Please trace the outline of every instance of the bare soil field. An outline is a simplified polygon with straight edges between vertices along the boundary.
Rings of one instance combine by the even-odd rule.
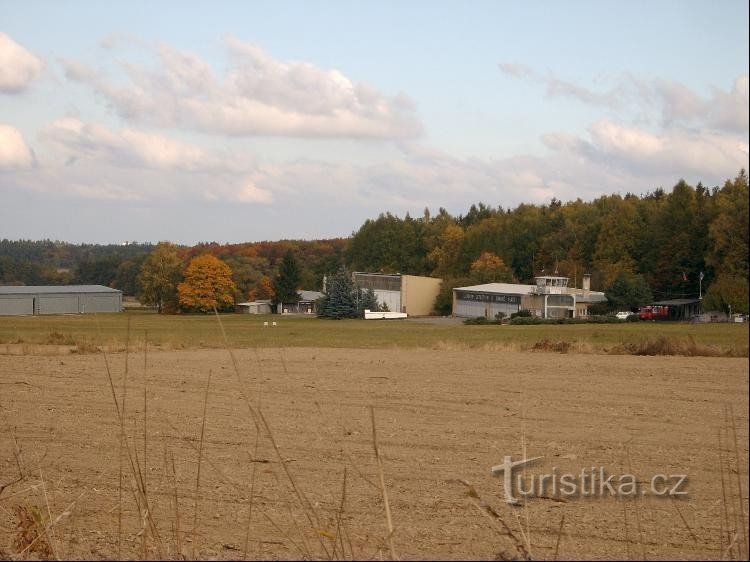
[[[719,559],[739,556],[747,539],[748,359],[622,356],[470,350],[267,348],[236,350],[237,371],[227,350],[162,351],[107,354],[113,387],[102,355],[0,355],[0,487],[0,558],[263,558],[390,559],[391,547],[401,559],[507,559],[528,555],[537,559]],[[657,474],[688,474],[687,497],[531,497],[517,507],[504,502],[503,480],[490,473],[509,454],[516,461],[524,456],[544,458],[526,468],[529,474],[580,472],[582,468],[605,467],[610,474],[633,473],[644,486]],[[383,479],[394,530],[389,532],[374,443],[370,405],[374,412]],[[122,429],[128,446],[120,446]]]

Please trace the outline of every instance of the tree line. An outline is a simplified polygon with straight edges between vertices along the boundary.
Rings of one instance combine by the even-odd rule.
[[[281,271],[286,257],[291,255],[296,269],[293,286],[320,291],[323,276],[337,272],[342,266],[352,270],[434,276],[445,280],[435,310],[449,313],[452,287],[496,281],[530,283],[535,275],[557,272],[579,287],[584,273],[591,274],[592,289],[606,291],[612,307],[630,308],[654,299],[695,298],[702,287],[705,308],[748,312],[748,178],[744,170],[720,187],[693,186],[681,180],[669,191],[660,188],[640,196],[629,193],[606,195],[584,203],[581,199],[564,203],[554,198],[549,204],[522,204],[512,209],[482,203],[472,204],[467,213],[455,217],[442,208],[435,214],[426,209],[421,217],[399,217],[388,212],[367,221],[348,239],[301,241],[289,240],[234,244],[202,243],[192,247],[168,245],[174,264],[171,308],[180,308],[177,286],[184,281],[192,259],[209,254],[228,267],[230,284],[225,288],[232,302],[274,297],[281,276],[289,285],[289,276]],[[48,241],[0,241],[0,284],[43,284],[94,283],[121,289],[127,295],[144,296],[144,267],[166,244],[77,245]],[[292,294],[288,286],[280,290]]]

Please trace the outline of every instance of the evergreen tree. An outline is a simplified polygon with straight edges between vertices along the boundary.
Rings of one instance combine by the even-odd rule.
[[[605,294],[608,300],[608,304],[611,310],[631,311],[654,300],[649,287],[642,275],[632,275],[621,270],[610,286],[606,289]]]
[[[358,289],[359,293],[357,301],[359,314],[363,315],[365,310],[376,311],[380,310],[380,306],[376,295],[373,289]]]
[[[291,249],[285,255],[280,266],[278,274],[274,280],[273,285],[273,293],[274,291],[273,304],[275,305],[279,303],[290,304],[294,304],[298,302],[300,298],[298,294],[300,279],[300,271]]]
[[[354,283],[350,274],[345,268],[341,268],[335,275],[331,276],[327,279],[326,293],[320,300],[318,306],[318,316],[324,318],[340,319],[345,318],[355,318],[359,316],[358,303],[359,290]]]

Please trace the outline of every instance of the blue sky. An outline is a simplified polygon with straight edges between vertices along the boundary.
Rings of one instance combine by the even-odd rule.
[[[748,162],[748,8],[745,2],[199,2],[0,2],[0,218],[0,237],[62,239],[77,242],[157,241],[166,239],[183,243],[344,236],[381,211],[420,214],[425,206],[461,213],[477,200],[510,208],[520,203],[592,198],[605,193],[644,192],[673,185],[679,178],[714,186],[733,176]]]

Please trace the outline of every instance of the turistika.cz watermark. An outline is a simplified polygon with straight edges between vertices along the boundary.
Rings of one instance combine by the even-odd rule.
[[[541,474],[525,474],[521,467],[536,462],[544,457],[538,457],[513,461],[511,456],[505,456],[503,463],[492,467],[492,475],[503,477],[503,485],[506,502],[512,504],[519,503],[519,497],[527,498],[532,497],[564,498],[613,496],[620,497],[632,497],[650,495],[658,497],[669,497],[678,498],[687,496],[686,488],[688,479],[686,474],[656,474],[644,480],[632,474],[609,474],[605,467],[585,467],[576,473],[559,471],[554,466],[551,473]]]

